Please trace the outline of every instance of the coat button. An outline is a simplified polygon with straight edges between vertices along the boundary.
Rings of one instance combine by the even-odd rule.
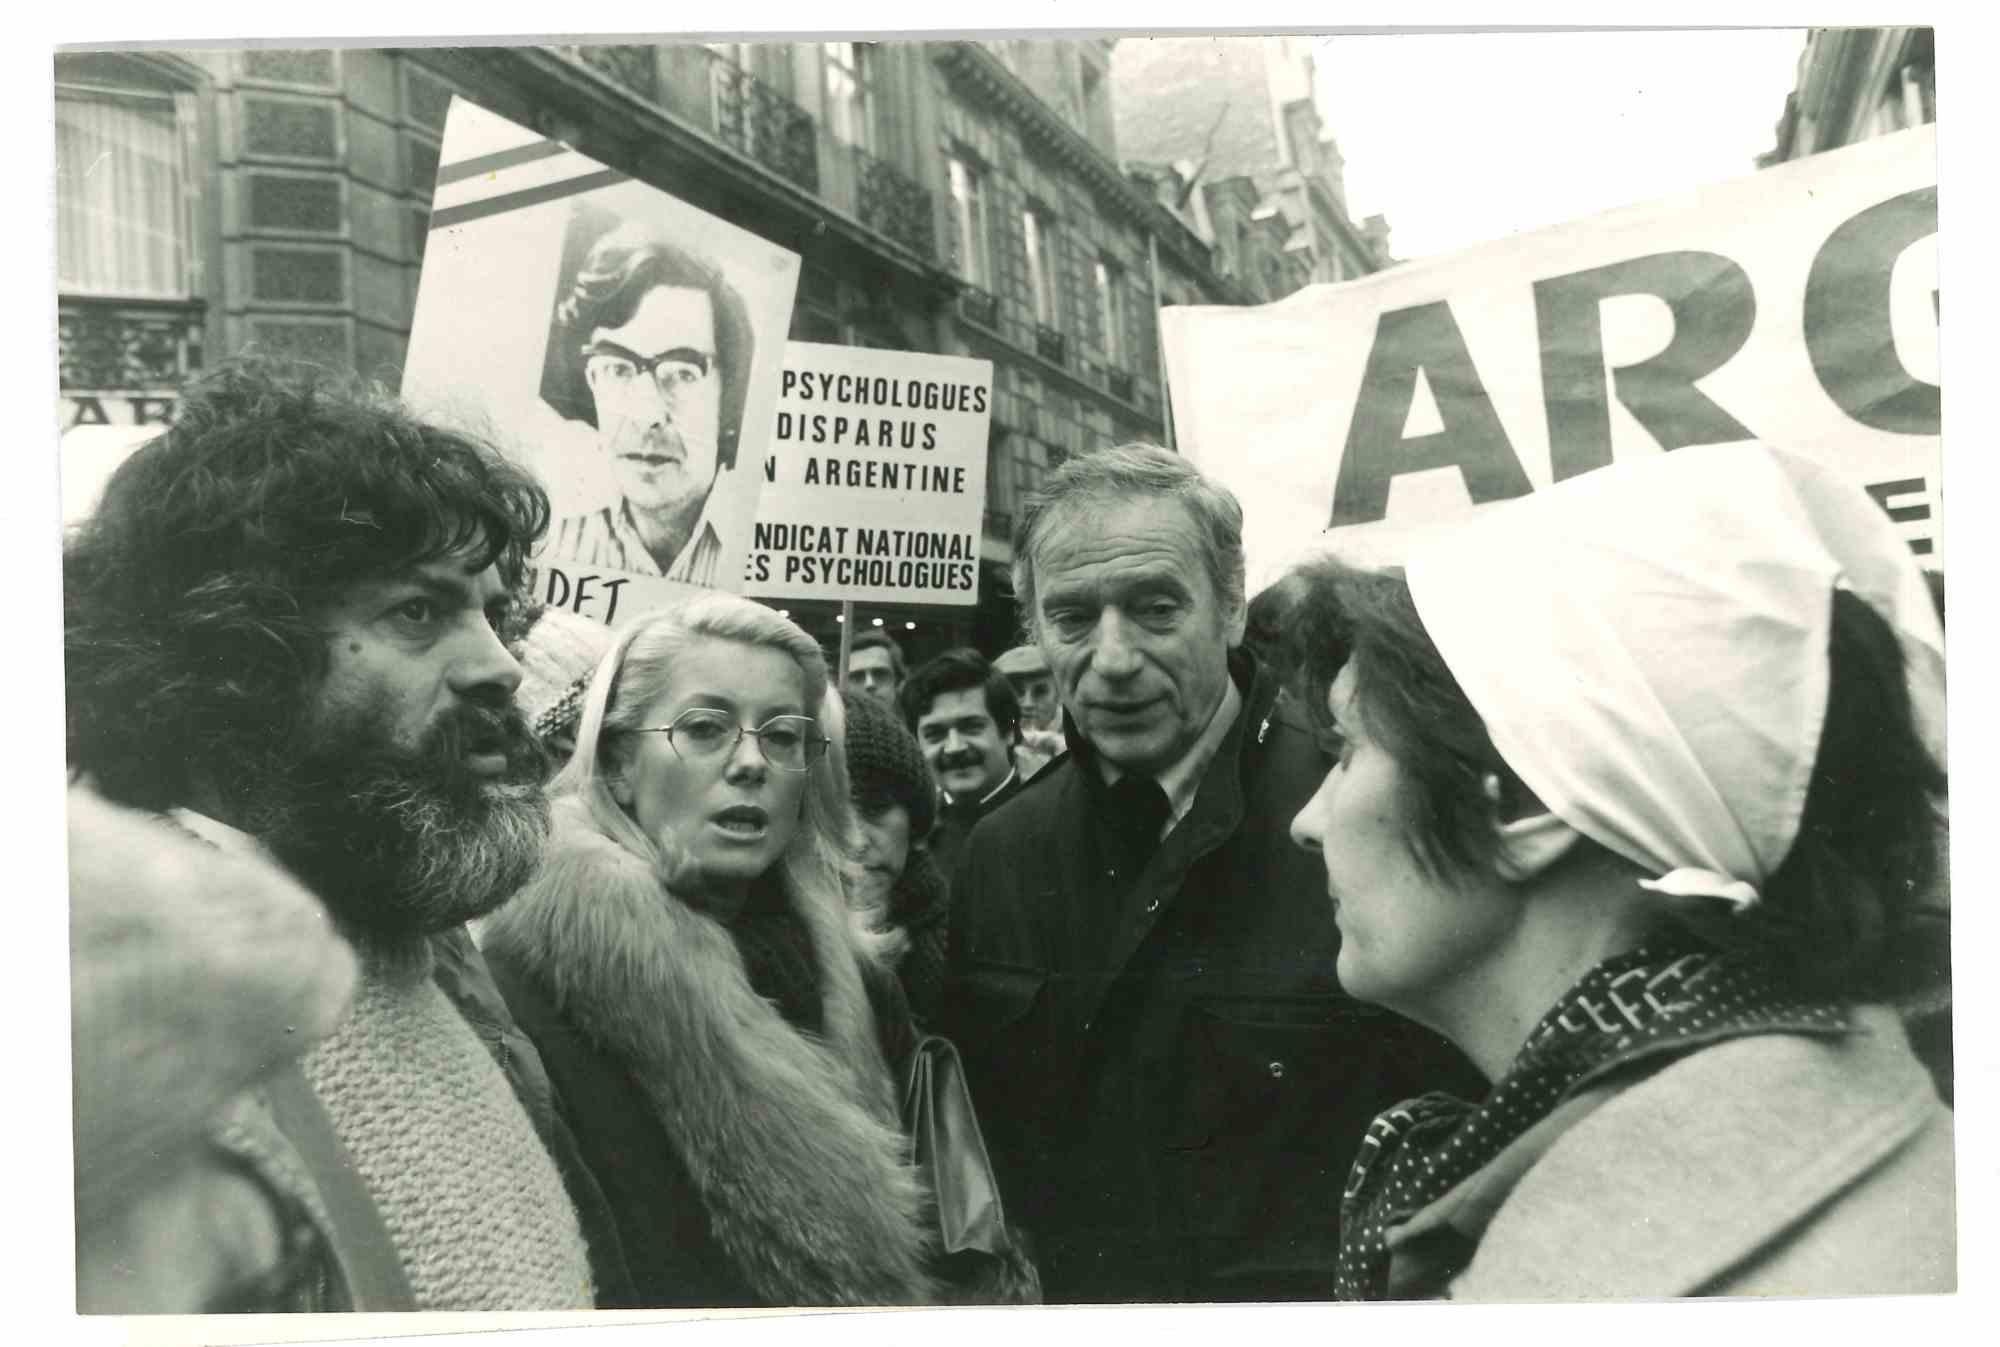
[[[1148,914],[1157,912],[1160,906],[1160,899],[1156,896],[1148,900],[1145,906],[1145,910]]]
[[[1267,1064],[1267,1070],[1272,1078],[1279,1079],[1285,1075],[1285,1064],[1280,1060],[1273,1060]]]

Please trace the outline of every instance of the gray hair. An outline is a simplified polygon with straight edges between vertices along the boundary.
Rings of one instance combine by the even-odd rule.
[[[1188,512],[1201,542],[1201,558],[1217,601],[1229,612],[1241,611],[1245,601],[1245,565],[1242,541],[1242,509],[1235,496],[1173,451],[1142,442],[1132,442],[1070,458],[1028,497],[1018,516],[1013,539],[1012,578],[1021,628],[1031,641],[1038,633],[1035,575],[1036,552],[1060,511],[1087,505],[1112,506],[1142,495],[1178,499]]]

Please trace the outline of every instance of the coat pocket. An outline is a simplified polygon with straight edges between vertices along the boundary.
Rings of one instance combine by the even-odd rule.
[[[1183,1167],[1182,1232],[1222,1241],[1213,1253],[1222,1262],[1242,1261],[1270,1270],[1323,1255],[1337,1233],[1339,1196],[1364,1128],[1400,1087],[1386,1069],[1404,1038],[1401,1020],[1340,995],[1202,999],[1189,1006],[1167,1143]]]

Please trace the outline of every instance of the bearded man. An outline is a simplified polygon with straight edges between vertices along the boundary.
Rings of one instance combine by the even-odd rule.
[[[388,1249],[359,1250],[421,1310],[583,1309],[592,1303],[587,1250],[561,1176],[500,1069],[433,980],[431,938],[497,906],[533,873],[548,831],[541,752],[512,700],[522,672],[504,642],[527,555],[549,523],[542,489],[483,445],[413,419],[391,403],[326,385],[304,370],[243,361],[192,389],[172,430],[140,449],[112,476],[98,510],[66,547],[64,583],[68,746],[72,771],[107,796],[217,845],[273,858],[315,894],[357,955],[361,976],[348,1016],[301,1061],[306,1093],[376,1210],[346,1224],[346,1238],[375,1235]],[[339,1196],[323,1193],[340,1226]]]

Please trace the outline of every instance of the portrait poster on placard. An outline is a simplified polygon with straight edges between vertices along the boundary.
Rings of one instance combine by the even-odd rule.
[[[798,255],[466,101],[456,100],[449,115],[401,392],[419,413],[482,435],[532,470],[549,490],[553,520],[535,559],[537,598],[614,625],[701,588],[740,592],[799,269]]]

